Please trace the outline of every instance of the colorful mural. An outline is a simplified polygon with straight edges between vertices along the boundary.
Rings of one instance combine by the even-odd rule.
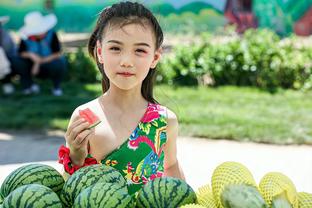
[[[254,0],[253,10],[259,21],[259,26],[262,27],[274,28],[277,33],[282,35],[286,35],[294,31],[295,32],[302,35],[307,35],[312,34],[312,16],[310,15],[303,20],[302,21],[300,28],[295,29],[296,23],[309,12],[309,9],[312,9],[312,0]]]
[[[23,25],[23,18],[26,13],[32,10],[38,10],[44,13],[54,12],[58,18],[58,28],[67,32],[89,32],[92,28],[95,22],[97,15],[103,8],[116,2],[116,0],[1,0],[0,7],[0,15],[10,15],[11,19],[7,26],[7,27],[16,30]],[[139,1],[146,5],[157,14],[159,20],[165,31],[173,32],[200,31],[212,31],[225,24],[226,21],[222,13],[225,2],[225,0],[216,1],[212,0],[195,1],[189,0],[170,0],[166,1],[152,0],[147,1]]]
[[[294,32],[300,35],[308,35],[312,34],[312,0],[209,0],[141,0],[141,2],[148,6],[157,16],[164,30],[168,32],[194,32],[194,33],[206,31],[213,32],[218,28],[228,24],[233,24],[237,25],[237,31],[242,32],[248,28],[261,27],[267,27],[273,29],[279,34],[283,36]],[[16,30],[22,26],[23,22],[23,18],[26,13],[33,10],[38,10],[44,13],[54,12],[58,18],[58,29],[68,32],[90,32],[95,22],[98,13],[105,7],[119,1],[116,0],[1,0],[0,5],[0,15],[7,15],[11,16],[11,21],[5,26],[11,29]]]
[[[312,34],[312,17],[309,11],[312,9],[312,0],[243,0],[228,0],[226,4],[224,14],[230,24],[237,24],[237,32],[242,32],[248,28],[263,27],[274,29],[279,35],[284,36],[289,34],[293,32],[300,35],[308,35]]]

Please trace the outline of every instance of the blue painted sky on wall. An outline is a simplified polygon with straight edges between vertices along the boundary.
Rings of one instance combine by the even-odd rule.
[[[194,2],[203,2],[208,3],[215,7],[217,9],[221,11],[223,11],[226,1],[227,0],[142,0],[140,1],[148,4],[152,3],[156,3],[160,2],[168,3],[172,4],[175,8],[179,8],[189,3]],[[62,0],[63,2],[68,3],[75,3],[75,0]],[[27,0],[15,0],[16,3],[21,3]],[[108,0],[106,0],[97,0],[97,2],[104,2]],[[287,1],[289,0],[285,0],[283,1]]]
[[[172,4],[174,7],[179,8],[185,5],[186,4],[193,2],[203,2],[208,3],[212,5],[216,8],[222,11],[225,5],[226,1],[226,0],[194,0],[165,0],[161,1],[153,0],[146,0],[148,1],[143,1],[147,3],[154,2],[166,2]]]

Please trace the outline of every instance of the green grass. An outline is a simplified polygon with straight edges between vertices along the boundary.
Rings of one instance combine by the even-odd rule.
[[[163,86],[157,89],[157,93],[161,102],[173,110],[178,116],[180,123],[180,135],[204,137],[215,139],[226,139],[244,141],[250,141],[267,143],[286,144],[290,144],[294,143],[299,144],[312,144],[312,92],[302,92],[289,90],[280,92],[273,94],[253,88],[224,87],[216,88],[172,88]]]
[[[304,92],[288,90],[282,90],[275,94],[273,94],[253,88],[231,87],[209,88],[194,88],[180,87],[176,88],[168,86],[158,86],[155,90],[155,94],[158,101],[171,109],[177,114],[180,124],[180,135],[187,136],[193,136],[217,139],[224,139],[281,144],[312,144],[312,92]],[[48,85],[40,95],[26,97],[21,95],[5,98],[1,97],[0,102],[0,129],[37,130],[59,129],[66,130],[68,120],[72,112],[77,106],[90,100],[101,94],[101,85],[85,85],[70,83],[64,83],[65,95],[61,97],[53,97],[50,94]]]
[[[71,114],[76,107],[81,104],[89,101],[97,96],[101,93],[101,85],[84,85],[72,83],[65,83],[63,86],[65,90],[64,96],[58,97],[51,96],[50,85],[45,85],[39,95],[25,96],[20,94],[16,94],[11,97],[1,97],[0,102],[0,129],[28,130],[43,131],[54,129],[59,129],[66,130],[69,118],[70,118]]]

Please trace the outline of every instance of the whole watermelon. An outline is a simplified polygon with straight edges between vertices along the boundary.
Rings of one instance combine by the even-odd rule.
[[[60,198],[63,203],[66,207],[72,207],[73,204],[76,198],[82,191],[90,186],[94,185],[96,183],[116,183],[121,185],[119,186],[127,187],[126,182],[122,175],[119,172],[119,171],[111,167],[100,164],[88,166],[79,169],[66,181],[63,187],[62,193]]]
[[[74,205],[73,207],[78,208],[88,208],[111,207],[116,207],[120,208],[133,207],[133,205],[131,205],[132,201],[132,197],[128,194],[128,192],[127,188],[119,184],[107,183],[96,183],[96,184],[85,189],[81,192],[75,200]]]
[[[4,197],[8,196],[12,191],[21,186],[29,184],[40,184],[46,186],[50,188],[59,195],[61,191],[64,184],[64,180],[61,174],[57,170],[50,166],[42,164],[29,164],[16,169],[7,176],[4,181],[2,185],[0,190],[0,194]]]
[[[147,208],[145,207],[154,208],[164,208],[162,207],[170,208],[174,208],[179,207],[183,205],[194,203],[197,201],[195,192],[186,182],[182,180],[177,178],[167,177],[157,178],[151,181],[144,185],[142,189],[139,191],[137,201],[137,207],[142,208]]]
[[[39,184],[27,184],[29,185],[24,185],[19,187],[13,191],[4,199],[3,204],[3,208],[37,208],[62,208],[62,204],[57,194],[47,187]]]

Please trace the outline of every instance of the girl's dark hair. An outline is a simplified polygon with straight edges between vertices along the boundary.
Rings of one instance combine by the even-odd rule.
[[[145,7],[141,4],[127,1],[125,2],[118,3],[104,9],[100,14],[96,24],[95,28],[90,37],[88,44],[88,49],[89,53],[96,61],[99,69],[102,75],[102,89],[104,94],[108,90],[110,85],[109,80],[104,71],[103,65],[99,63],[97,56],[96,49],[96,44],[97,40],[102,41],[102,36],[106,27],[110,24],[115,24],[123,26],[134,23],[140,24],[144,26],[146,25],[146,22],[151,26],[155,35],[156,42],[155,44],[157,50],[161,47],[163,40],[163,33],[161,28],[157,20],[153,14]],[[153,97],[153,87],[155,79],[156,71],[150,69],[147,76],[143,81],[141,89],[142,96],[148,101],[154,103],[158,103]]]

